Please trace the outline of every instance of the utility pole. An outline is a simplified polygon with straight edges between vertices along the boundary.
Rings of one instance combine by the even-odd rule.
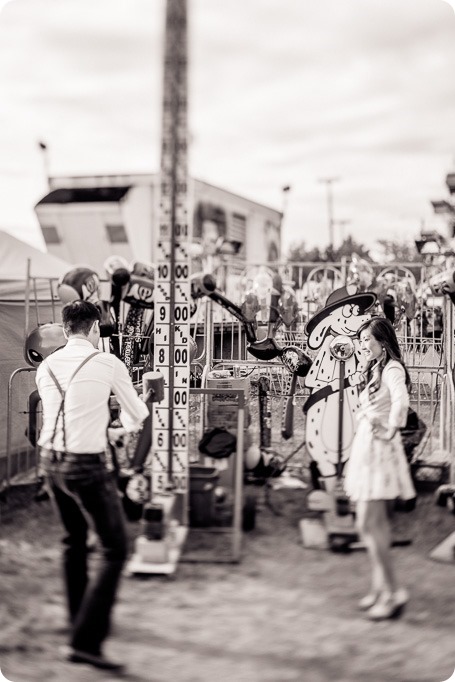
[[[287,185],[282,187],[282,215],[281,222],[283,223],[287,206],[288,195],[291,189],[291,185]]]
[[[319,182],[325,183],[327,187],[327,196],[328,218],[329,247],[329,249],[333,249],[334,243],[334,226],[333,209],[333,205],[332,184],[340,179],[336,177],[331,177],[329,178],[323,178],[319,179]]]
[[[287,185],[282,187],[282,206],[280,224],[280,258],[281,256],[283,237],[283,227],[288,201],[288,196],[291,189],[291,185]]]
[[[42,154],[43,161],[43,165],[46,179],[48,188],[50,191],[50,182],[49,163],[48,146],[43,142],[39,140],[38,144]]]

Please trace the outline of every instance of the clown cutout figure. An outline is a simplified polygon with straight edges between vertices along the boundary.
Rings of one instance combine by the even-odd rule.
[[[355,293],[356,287],[342,287],[334,291],[328,296],[325,307],[317,312],[307,323],[305,332],[308,337],[308,348],[318,352],[305,379],[305,386],[310,388],[310,394],[303,407],[306,418],[306,445],[314,463],[312,466],[313,480],[322,483],[326,490],[331,491],[339,479],[340,472],[348,458],[355,430],[355,415],[358,408],[358,392],[357,387],[362,371],[360,345],[356,335],[359,329],[371,316],[370,310],[376,302],[376,294],[368,292]],[[331,351],[331,347],[338,337],[352,339],[354,346],[354,353],[343,362],[342,372],[340,372],[340,363]],[[338,425],[341,417],[342,421],[342,439],[340,443]]]

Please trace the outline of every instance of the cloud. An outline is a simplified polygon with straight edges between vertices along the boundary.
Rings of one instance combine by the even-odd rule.
[[[443,0],[443,2],[444,2],[450,6],[455,13],[455,0]]]
[[[444,174],[449,170],[455,148],[453,72],[455,60],[455,17],[441,0],[321,0],[317,4],[308,0],[232,0],[223,4],[207,0],[192,0],[189,4],[189,78],[190,172],[195,176],[280,209],[282,185],[290,184],[285,242],[305,230],[314,241],[326,239],[326,206],[324,188],[316,179],[334,174],[342,178],[335,189],[335,217],[350,219],[356,237],[373,240],[377,230],[417,231],[437,188],[444,194]],[[37,139],[48,143],[51,174],[70,174],[108,172],[158,171],[159,165],[164,0],[64,0],[10,0],[0,16],[0,173],[5,182],[0,190],[0,225],[23,224],[27,234],[38,229],[32,206],[43,190],[43,169]]]
[[[8,3],[9,2],[13,1],[11,0],[0,0],[0,12]]]
[[[377,228],[395,230],[407,220],[407,232],[418,230],[421,217],[427,213],[429,177],[425,170],[431,167],[443,192],[443,178],[455,140],[451,123],[454,101],[450,84],[454,60],[453,23],[447,24],[444,12],[435,12],[435,3],[368,3],[324,3],[311,6],[311,20],[306,23],[308,3],[300,3],[291,18],[283,12],[282,20],[264,11],[258,31],[250,42],[241,26],[235,37],[239,43],[235,52],[231,49],[232,25],[227,25],[227,49],[220,52],[221,78],[217,81],[214,72],[219,63],[213,60],[212,96],[197,113],[200,125],[199,146],[195,152],[197,164],[206,141],[227,170],[223,173],[218,162],[214,171],[221,182],[236,176],[235,190],[247,185],[259,199],[267,194],[279,202],[278,186],[292,179],[293,191],[289,199],[288,229],[299,231],[305,222],[313,235],[324,235],[324,230],[311,228],[325,223],[325,203],[319,202],[322,209],[316,210],[316,179],[318,175],[339,174],[347,181],[356,179],[359,188],[346,210],[351,217],[353,230],[361,220],[365,227],[360,234],[371,240]],[[403,198],[406,194],[406,171],[417,162],[421,162],[420,179],[413,182],[406,218],[398,220],[387,206],[400,207],[403,215]],[[220,135],[221,108],[229,101],[229,124]],[[370,175],[377,191],[374,197],[366,188],[363,194],[369,198],[362,204],[362,187]],[[231,163],[224,155],[222,137],[229,138],[229,153],[238,161]],[[273,46],[268,50],[258,34],[273,33]],[[391,185],[386,197],[378,195],[377,188],[388,181]],[[429,154],[439,165],[437,171],[424,155]],[[204,173],[209,172],[209,165],[203,165]],[[235,137],[240,128],[245,135]],[[210,81],[205,70],[205,85]]]

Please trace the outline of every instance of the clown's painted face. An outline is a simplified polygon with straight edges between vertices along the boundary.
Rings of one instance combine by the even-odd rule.
[[[346,303],[341,307],[333,311],[330,315],[330,325],[333,331],[339,334],[350,336],[355,335],[362,325],[370,318],[369,314],[362,314],[359,305],[352,303]]]

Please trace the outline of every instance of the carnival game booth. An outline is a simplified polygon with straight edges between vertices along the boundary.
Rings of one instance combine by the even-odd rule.
[[[254,528],[255,507],[245,519],[241,478],[246,483],[266,482],[266,490],[285,486],[306,488],[310,482],[330,492],[348,456],[350,428],[338,418],[338,402],[331,423],[344,426],[334,430],[333,452],[338,466],[326,472],[318,450],[314,416],[309,414],[321,385],[320,372],[326,360],[349,375],[354,356],[337,355],[340,334],[346,336],[347,322],[336,328],[328,324],[335,312],[351,303],[364,312],[377,301],[386,315],[391,313],[414,384],[412,402],[427,424],[427,435],[417,453],[419,468],[431,473],[426,461],[431,454],[449,456],[453,420],[448,409],[450,354],[452,304],[433,287],[419,295],[418,286],[425,284],[427,272],[418,278],[401,265],[379,270],[369,282],[362,264],[354,259],[338,267],[334,264],[312,264],[303,275],[296,264],[258,266],[238,279],[240,294],[234,290],[232,278],[220,278],[207,273],[193,278],[191,296],[194,305],[204,308],[201,325],[191,319],[187,348],[175,350],[191,367],[197,361],[202,373],[200,389],[192,386],[189,427],[189,521],[197,529],[233,530],[229,556],[238,558],[240,531]],[[161,371],[166,364],[166,343],[154,349],[155,319],[162,322],[164,305],[157,304],[160,288],[156,281],[155,265],[123,262],[118,258],[106,260],[104,277],[89,268],[47,261],[46,254],[13,250],[16,240],[4,239],[5,261],[12,279],[5,279],[10,298],[3,297],[2,309],[6,307],[3,341],[5,347],[6,427],[2,481],[31,468],[37,460],[30,442],[30,397],[34,390],[34,367],[25,367],[24,341],[35,327],[59,321],[62,304],[79,296],[94,301],[106,314],[105,349],[120,356],[138,386],[150,370]],[[443,336],[425,333],[417,312],[419,297],[422,310],[428,316],[435,304],[443,302]],[[153,429],[156,442],[152,446],[149,426],[144,468],[164,438],[160,421]],[[194,340],[195,330],[203,326],[202,355]],[[216,343],[216,318],[223,337]],[[349,406],[350,390],[343,403],[343,414]],[[172,472],[175,481],[179,479],[178,461]],[[182,306],[175,305],[174,317],[177,322]],[[27,273],[23,281],[14,274],[21,270]],[[163,477],[156,472],[155,491]],[[332,378],[341,385],[345,382],[338,374]],[[337,346],[324,348],[332,337]],[[12,366],[6,366],[6,358],[12,358]],[[213,448],[221,438],[222,448]],[[226,438],[231,450],[226,454]],[[10,256],[16,251],[17,262]]]
[[[56,320],[59,316],[61,307],[52,286],[71,266],[63,260],[37,249],[5,232],[0,232],[0,384],[1,388],[0,411],[0,490],[8,484],[9,479],[32,468],[35,462],[35,450],[26,435],[28,424],[28,398],[36,387],[34,381],[35,369],[27,365],[24,356],[24,341],[27,331],[39,325]]]
[[[271,432],[271,443],[256,445],[260,435],[253,419],[248,433],[255,441],[250,451],[289,452],[293,471],[298,471],[297,460],[302,461],[307,472],[304,478],[316,488],[330,491],[332,482],[337,482],[348,457],[352,430],[348,426],[351,418],[338,419],[337,408],[330,422],[334,428],[312,431],[316,424],[311,411],[316,393],[320,392],[323,380],[318,372],[335,379],[325,362],[350,373],[349,362],[354,363],[355,355],[337,356],[338,345],[347,354],[347,344],[340,346],[338,336],[346,336],[347,322],[335,327],[328,325],[337,300],[338,319],[348,303],[356,303],[363,310],[366,297],[370,297],[370,314],[384,314],[395,327],[403,355],[412,379],[411,404],[420,419],[418,443],[409,459],[417,490],[432,491],[449,478],[453,479],[452,450],[454,420],[450,406],[453,389],[453,305],[434,284],[447,279],[446,263],[379,264],[366,262],[354,255],[340,263],[282,263],[254,264],[240,270],[233,261],[225,264],[225,273],[216,271],[216,281],[221,283],[226,294],[205,290],[211,301],[206,317],[205,370],[203,379],[209,384],[214,372],[229,371],[231,381],[249,379],[251,396],[265,377],[273,406],[265,420]],[[333,434],[333,461],[339,461],[336,476],[320,462],[316,435],[323,432]],[[291,376],[285,362],[289,346],[293,352],[308,353],[314,364],[307,376]],[[356,535],[349,523],[349,534],[344,527],[332,534],[342,547]],[[273,283],[280,280],[292,289],[297,306],[297,315],[290,299],[281,298],[286,288],[279,288],[280,297]],[[256,341],[237,343],[242,333],[246,338],[252,327]],[[342,410],[347,410],[353,389],[348,387]],[[226,339],[216,339],[215,319]],[[290,323],[277,325],[277,313]],[[325,349],[324,343],[333,339],[335,345]],[[327,538],[325,530],[320,537],[325,546]],[[343,438],[340,445],[340,429],[334,427],[342,425]],[[314,498],[319,505],[322,496],[318,494]],[[305,447],[299,451],[296,439]],[[320,450],[329,448],[325,440]],[[316,413],[322,405],[314,405]],[[250,460],[247,447],[245,459]],[[291,455],[300,452],[297,459]]]
[[[438,278],[444,270],[445,264],[405,263],[388,264],[369,263],[353,254],[352,258],[336,263],[284,262],[244,265],[229,262],[215,273],[217,282],[225,284],[226,296],[245,311],[250,320],[248,309],[248,273],[267,272],[269,279],[278,275],[293,292],[298,314],[293,313],[294,307],[289,305],[290,323],[276,326],[274,336],[276,344],[284,347],[290,345],[296,346],[316,357],[317,349],[308,348],[309,337],[305,332],[307,323],[322,309],[333,292],[345,286],[354,286],[358,293],[372,291],[377,296],[377,305],[395,327],[405,361],[410,371],[413,383],[412,402],[417,411],[423,413],[428,429],[425,445],[425,452],[447,451],[447,447],[440,441],[441,430],[450,430],[450,425],[440,423],[441,405],[446,375],[451,372],[450,361],[450,302],[429,283]],[[212,306],[212,321],[207,324],[208,338],[205,346],[207,371],[215,367],[233,365],[240,371],[266,372],[271,380],[271,387],[277,397],[282,397],[286,387],[282,379],[283,364],[277,358],[258,363],[246,350],[246,339],[237,342],[242,332],[240,323],[233,319],[231,312],[218,305]],[[258,338],[269,338],[269,316],[272,286],[266,287],[253,281],[252,289],[256,288],[261,304],[253,319]],[[308,395],[307,382],[299,381],[297,385],[296,400],[304,401]],[[221,340],[215,336],[215,325],[221,329]]]

